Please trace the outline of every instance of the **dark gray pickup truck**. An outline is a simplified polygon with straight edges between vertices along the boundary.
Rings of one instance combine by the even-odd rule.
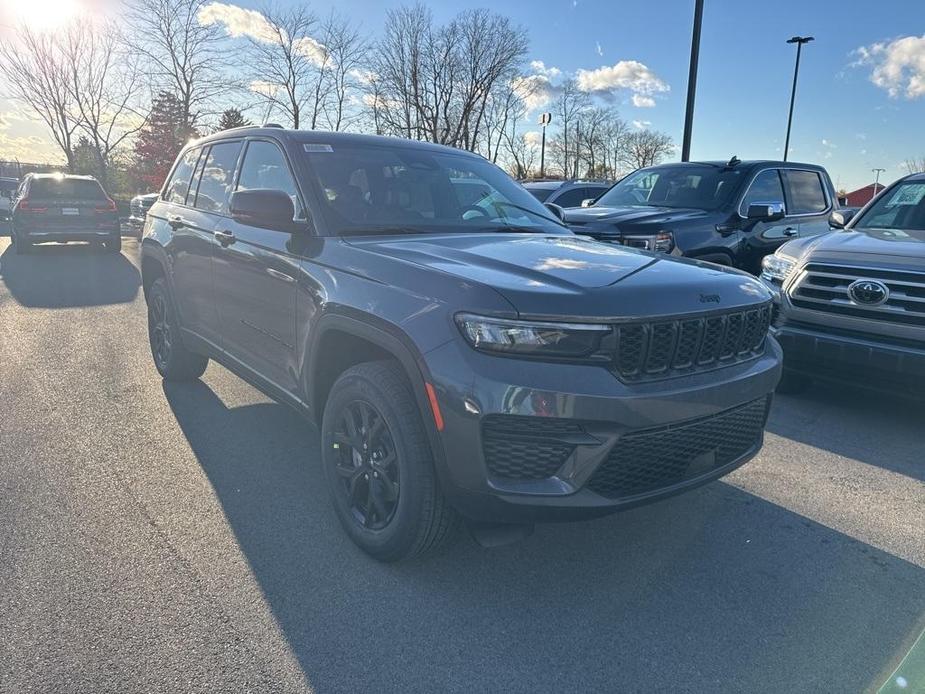
[[[188,145],[146,217],[141,256],[152,353],[156,367],[166,380],[197,378],[212,358],[320,425],[323,465],[338,516],[351,539],[374,557],[390,561],[425,551],[446,538],[461,515],[485,542],[516,535],[535,522],[593,517],[665,497],[720,477],[754,456],[761,446],[770,397],[780,375],[780,347],[767,335],[772,295],[759,281],[737,270],[598,242],[573,234],[527,191],[483,157],[445,147],[391,138],[266,128],[227,130]],[[472,183],[484,190],[474,200]]]
[[[917,174],[897,181],[859,212],[842,231],[812,239],[793,241],[781,247],[776,254],[765,259],[762,278],[777,297],[778,312],[772,331],[785,349],[785,375],[780,387],[789,390],[801,390],[815,378],[838,379],[921,396],[925,385],[925,174]]]

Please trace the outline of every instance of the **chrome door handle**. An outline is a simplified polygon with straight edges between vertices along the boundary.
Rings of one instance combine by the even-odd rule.
[[[170,227],[176,230],[182,228],[186,226],[186,222],[181,216],[175,216],[168,219],[168,223]]]
[[[792,237],[797,235],[798,234],[798,230],[792,227],[787,227],[783,232],[785,236]]]
[[[288,283],[295,283],[295,278],[285,273],[279,271],[272,268],[266,268],[266,272],[273,277]]]
[[[236,238],[233,232],[225,230],[214,231],[214,236],[223,246],[227,246],[235,242]]]

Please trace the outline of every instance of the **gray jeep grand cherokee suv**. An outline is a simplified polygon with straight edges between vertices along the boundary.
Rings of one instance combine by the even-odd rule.
[[[146,219],[141,256],[154,364],[165,379],[197,378],[212,358],[321,425],[322,462],[337,514],[352,540],[380,560],[397,560],[435,547],[463,516],[484,543],[542,521],[592,517],[660,498],[720,477],[752,457],[760,448],[771,394],[780,376],[780,348],[767,334],[772,295],[760,282],[734,270],[605,244],[573,235],[522,187],[482,157],[450,148],[400,139],[264,128],[228,130],[192,143],[183,151]],[[486,190],[474,201],[467,197],[474,182]]]
[[[925,174],[916,174],[897,181],[857,214],[842,231],[820,237],[791,241],[765,260],[762,278],[777,296],[779,313],[772,331],[785,349],[785,374],[780,387],[791,392],[805,388],[813,378],[848,380],[858,384],[921,395],[925,384]]]

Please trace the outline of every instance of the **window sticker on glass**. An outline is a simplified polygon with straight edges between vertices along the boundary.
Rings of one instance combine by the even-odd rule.
[[[919,184],[906,184],[899,187],[889,202],[888,206],[903,205],[917,205],[925,196],[925,183]]]
[[[326,152],[328,153],[333,152],[332,146],[327,144],[308,143],[303,145],[303,149],[305,152],[312,153]]]

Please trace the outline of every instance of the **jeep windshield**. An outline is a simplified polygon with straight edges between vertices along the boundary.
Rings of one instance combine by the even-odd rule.
[[[900,240],[907,241],[911,239],[925,241],[925,180],[903,182],[882,195],[873,205],[853,226],[853,230],[862,230],[885,240]]]
[[[339,235],[373,234],[377,233],[400,234],[467,232],[569,233],[541,203],[500,169],[486,160],[473,156],[439,152],[412,146],[352,146],[317,144],[305,144],[304,148],[321,203],[321,210],[329,229]]]
[[[698,209],[707,211],[716,209],[728,201],[742,179],[742,174],[740,170],[708,165],[699,166],[681,165],[677,166],[664,166],[641,169],[629,175],[609,189],[602,197],[597,200],[594,206],[626,207],[645,206]]]

